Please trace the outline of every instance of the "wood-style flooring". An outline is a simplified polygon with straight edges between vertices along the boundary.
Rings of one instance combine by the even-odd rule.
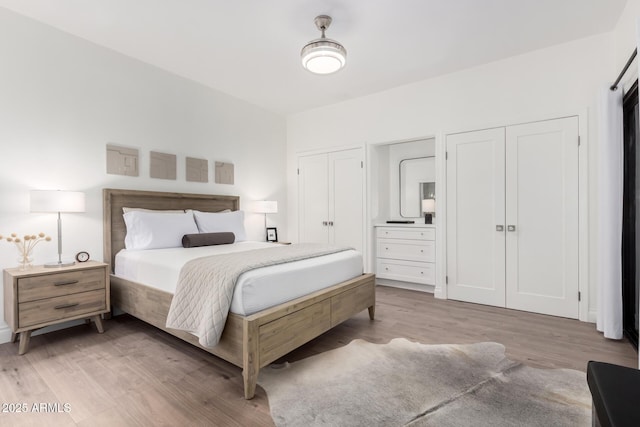
[[[16,410],[18,405],[24,405],[28,413],[0,412],[0,426],[185,426],[189,425],[228,426],[272,426],[267,397],[259,386],[254,400],[246,401],[243,396],[241,369],[127,315],[123,315],[105,322],[105,334],[97,334],[93,326],[84,325],[33,337],[27,354],[17,356],[17,343],[0,344],[0,402],[5,410]],[[627,341],[605,340],[590,323],[460,302],[437,300],[430,294],[379,286],[377,290],[376,321],[370,322],[365,311],[288,355],[286,359],[292,361],[344,345],[357,337],[381,344],[399,336],[423,343],[466,343],[493,341],[505,344],[508,358],[536,367],[585,369],[588,360],[597,360],[635,367],[638,363],[637,353]],[[31,412],[35,409],[46,409],[50,412]]]

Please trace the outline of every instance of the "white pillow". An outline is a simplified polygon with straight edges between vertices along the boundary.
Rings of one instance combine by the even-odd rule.
[[[246,240],[246,234],[244,226],[244,212],[242,211],[221,212],[215,213],[198,211],[194,210],[193,213],[200,233],[223,232],[233,232],[235,236],[235,241],[237,242]]]
[[[198,233],[198,228],[191,213],[162,213],[143,211],[130,211],[123,215],[127,230],[125,241],[125,249],[136,250],[182,247],[182,237],[186,234]]]

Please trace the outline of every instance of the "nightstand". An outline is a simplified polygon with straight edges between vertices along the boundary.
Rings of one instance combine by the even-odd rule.
[[[32,330],[75,319],[90,318],[94,320],[99,333],[104,331],[100,314],[110,312],[110,294],[108,264],[95,261],[89,261],[84,263],[77,263],[73,266],[58,268],[46,268],[42,266],[36,266],[26,270],[12,268],[4,270],[4,311],[5,319],[12,331],[12,343],[16,340],[17,334],[20,334],[19,355],[23,354],[27,351]]]

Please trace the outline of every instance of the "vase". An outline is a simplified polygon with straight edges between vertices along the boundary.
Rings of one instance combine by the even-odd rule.
[[[22,270],[27,270],[31,268],[32,268],[33,257],[32,256],[31,252],[27,252],[29,253],[24,253],[18,258],[19,268]]]

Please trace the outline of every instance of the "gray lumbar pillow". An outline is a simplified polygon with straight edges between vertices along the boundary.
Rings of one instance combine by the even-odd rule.
[[[216,245],[235,243],[235,234],[231,232],[215,232],[213,233],[209,233],[187,234],[182,237],[182,246],[185,248]]]

